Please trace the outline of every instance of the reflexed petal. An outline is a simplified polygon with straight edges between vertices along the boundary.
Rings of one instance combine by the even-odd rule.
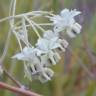
[[[48,55],[49,55],[49,58],[53,65],[56,65],[57,61],[56,63],[55,57],[55,53],[52,51],[50,51]]]
[[[58,63],[61,58],[58,52],[55,51],[55,56],[54,57],[57,63]]]
[[[72,38],[77,37],[75,36],[81,32],[81,28],[82,28],[80,24],[76,23],[75,24],[70,27],[72,28],[69,28],[66,30],[68,35],[70,35],[68,36]]]
[[[73,25],[73,30],[77,33],[75,34],[79,34],[81,32],[81,28],[82,28],[80,24],[76,23]]]
[[[77,36],[70,30],[72,29],[67,29],[67,33],[70,38],[75,38]]]
[[[69,44],[67,41],[63,39],[59,39],[60,44],[65,48],[67,48]]]
[[[44,83],[50,80],[51,80],[51,79],[54,74],[54,73],[51,69],[47,68],[44,68],[44,72],[42,73],[41,74],[39,77],[40,82]]]

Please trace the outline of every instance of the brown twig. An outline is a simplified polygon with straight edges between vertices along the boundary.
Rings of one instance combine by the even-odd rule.
[[[21,88],[22,86],[22,84],[11,75],[3,66],[3,65],[0,61],[0,66],[2,66],[3,71],[7,77],[13,81],[15,85],[16,85]]]
[[[22,84],[13,77],[8,71],[4,69],[4,71],[5,75],[11,79],[14,83],[15,84],[19,87],[22,87]]]
[[[42,96],[38,94],[30,91],[28,90],[24,90],[26,89],[14,87],[2,82],[0,82],[0,88],[9,90],[10,91],[21,94],[24,96]]]

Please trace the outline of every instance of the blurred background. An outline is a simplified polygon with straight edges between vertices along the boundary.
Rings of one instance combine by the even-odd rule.
[[[58,65],[52,67],[52,68],[55,72],[55,76],[48,83],[42,84],[38,81],[35,81],[37,80],[31,82],[25,78],[24,77],[23,63],[19,61],[13,60],[11,58],[14,54],[15,53],[19,51],[19,49],[18,44],[14,35],[11,36],[11,39],[8,51],[5,59],[3,63],[5,68],[18,80],[23,84],[29,87],[30,89],[31,90],[38,93],[43,94],[43,96],[96,96],[96,0],[17,0],[16,13],[17,14],[24,13],[22,12],[27,12],[35,10],[35,11],[39,10],[43,10],[52,11],[57,14],[63,9],[65,8],[81,10],[82,14],[76,18],[78,22],[82,25],[82,30],[81,34],[76,37],[75,39],[71,39],[67,38],[70,44],[66,51],[62,56],[62,58]],[[2,54],[4,49],[5,43],[8,33],[9,28],[9,24],[7,20],[6,22],[4,22],[0,23],[0,57]],[[3,18],[8,16],[10,1],[12,0],[0,0],[0,18]],[[0,96],[20,96],[20,95],[10,92],[9,91],[0,89]],[[3,81],[11,85],[13,85],[15,86],[10,79],[8,79],[4,74],[1,78],[0,76],[0,81]],[[30,38],[33,44],[34,42],[35,44],[37,37],[34,33],[30,35]]]

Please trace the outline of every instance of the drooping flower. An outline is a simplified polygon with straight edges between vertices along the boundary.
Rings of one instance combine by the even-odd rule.
[[[32,76],[33,77],[37,79],[40,79],[41,82],[41,79],[44,80],[42,82],[44,82],[50,80],[53,75],[53,72],[50,68],[50,71],[48,67],[47,69],[47,66],[44,66],[44,62],[47,61],[43,58],[43,59],[37,56],[36,54],[37,50],[35,50],[35,48],[34,48],[27,47],[23,48],[22,52],[17,54],[12,57],[13,58],[15,58],[19,60],[26,61],[26,64],[24,64],[25,76],[26,77],[30,80],[32,80]],[[48,65],[48,62],[46,62],[47,64]],[[45,78],[42,78],[43,76]],[[46,59],[48,59],[47,57]],[[44,59],[45,61],[43,61]]]
[[[47,61],[47,57],[54,66],[60,59],[59,53],[54,50],[58,49],[62,49],[60,50],[65,51],[65,47],[66,49],[68,45],[68,42],[67,41],[63,39],[59,39],[59,34],[56,33],[50,30],[46,31],[43,35],[43,38],[38,39],[37,43],[36,44],[37,49],[42,50],[41,55],[43,54],[47,55],[46,59]]]
[[[52,40],[56,41],[52,43],[54,43],[53,46],[55,43],[59,46],[56,47],[60,47],[62,51],[65,51],[65,48],[69,47],[68,46],[68,42],[64,39],[60,39],[59,34],[50,30],[49,30],[45,32],[43,36],[44,38],[50,40],[48,41]]]
[[[61,49],[65,50],[64,48],[61,48],[62,46],[60,44],[56,42],[57,38],[54,38],[53,40],[52,39],[51,40],[47,40],[47,39],[42,38],[38,40],[38,41],[36,45],[38,49],[42,50],[41,56],[43,54],[47,55],[47,58],[49,58],[50,60],[54,64],[58,63],[56,62],[55,58],[58,58],[57,60],[60,60],[60,58],[59,58],[60,56],[57,57],[56,52],[54,52],[55,49],[60,47]],[[59,54],[58,55],[59,55]]]
[[[80,11],[76,11],[76,9],[69,11],[69,9],[65,9],[61,11],[60,15],[56,15],[56,16],[50,17],[50,20],[53,21],[54,24],[54,30],[55,32],[61,32],[61,31],[64,31],[65,32],[65,31],[68,32],[68,34],[70,37],[73,37],[73,36],[71,36],[71,34],[73,32],[74,29],[75,33],[79,34],[81,30],[81,25],[76,22],[74,17],[80,14],[81,12]],[[70,33],[69,30],[70,30]],[[71,31],[72,31],[72,32]]]

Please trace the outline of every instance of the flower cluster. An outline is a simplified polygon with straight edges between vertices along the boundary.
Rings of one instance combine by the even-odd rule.
[[[63,9],[65,10],[61,11],[60,15],[56,15],[49,12],[43,11],[34,11],[29,14],[24,13],[26,14],[21,15],[21,25],[17,26],[15,23],[14,26],[10,26],[12,27],[12,31],[15,35],[19,43],[21,51],[22,52],[18,53],[11,58],[16,58],[16,59],[24,61],[25,77],[26,77],[30,80],[34,79],[38,79],[42,82],[46,82],[50,80],[51,80],[52,76],[53,78],[54,73],[52,69],[49,67],[52,65],[56,65],[60,60],[61,59],[59,51],[65,52],[65,51],[68,46],[68,42],[64,39],[61,38],[60,33],[68,34],[68,36],[72,38],[76,37],[76,35],[80,33],[81,29],[81,25],[76,22],[74,17],[80,14],[81,12],[75,10],[71,10],[71,11],[67,9]],[[26,27],[32,27],[34,31],[37,35],[39,37],[36,44],[34,46],[29,42],[28,37],[28,28]],[[48,18],[51,23],[45,23],[39,24],[35,22],[34,21],[32,18],[37,17],[39,17],[37,16]],[[46,30],[42,27],[41,26],[41,25],[46,26],[44,25],[53,27],[52,29]],[[41,37],[37,29],[40,29],[43,33],[43,35]],[[25,45],[24,49],[23,47],[22,49],[22,43],[21,43],[22,41]],[[30,15],[32,15],[32,17],[27,17]]]

